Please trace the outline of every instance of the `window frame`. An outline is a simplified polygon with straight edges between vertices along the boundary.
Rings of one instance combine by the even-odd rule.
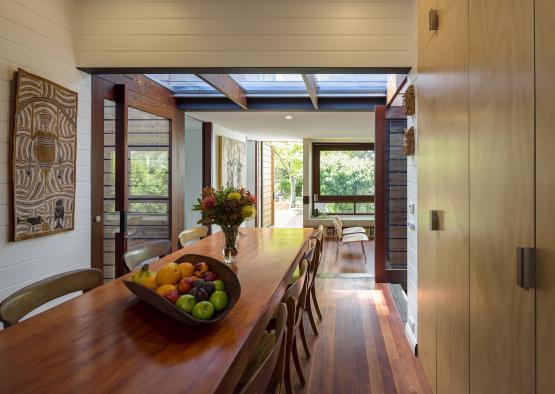
[[[374,143],[341,143],[335,142],[331,143],[323,142],[314,142],[312,145],[312,182],[313,204],[318,203],[353,203],[353,213],[337,214],[340,215],[368,215],[368,213],[356,213],[356,203],[375,203],[375,195],[356,195],[322,196],[320,192],[320,153],[323,151],[370,151],[375,152],[375,148]]]

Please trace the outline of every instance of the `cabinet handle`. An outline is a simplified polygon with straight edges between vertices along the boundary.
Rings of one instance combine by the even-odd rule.
[[[522,288],[526,290],[534,289],[536,285],[535,281],[536,271],[536,267],[535,248],[523,247],[517,247],[517,285]]]
[[[435,9],[430,9],[429,12],[429,30],[432,31],[437,31],[439,27],[439,20],[438,11]]]

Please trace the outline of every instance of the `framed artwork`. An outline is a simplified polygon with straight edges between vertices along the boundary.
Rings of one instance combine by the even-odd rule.
[[[228,186],[242,187],[246,187],[246,142],[240,141],[219,135],[219,164],[218,168],[219,172],[218,181],[218,189]]]
[[[11,152],[12,177],[11,181],[12,191],[12,240],[17,241],[67,231],[74,230],[75,196],[75,171],[78,94],[48,80],[19,69],[16,75]]]

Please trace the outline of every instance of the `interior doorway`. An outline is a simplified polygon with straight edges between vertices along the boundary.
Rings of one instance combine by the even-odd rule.
[[[273,142],[274,158],[273,173],[274,171],[274,227],[295,228],[299,228],[303,227],[303,203],[302,199],[303,193],[303,145],[302,141],[285,141],[281,142]]]

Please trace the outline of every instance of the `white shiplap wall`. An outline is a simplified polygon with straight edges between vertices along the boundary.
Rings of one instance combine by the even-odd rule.
[[[79,65],[85,67],[115,66],[218,67],[350,67],[411,66],[414,57],[413,0],[365,1],[336,0],[332,1],[308,0],[231,0],[227,1],[207,0],[202,1],[188,0],[179,1],[145,0],[134,1],[122,0],[82,0],[78,2],[81,18],[79,32],[80,48]]]
[[[72,1],[60,0],[0,0],[0,300],[24,285],[53,274],[79,267],[90,267],[90,94],[90,76],[76,69],[76,55],[74,31],[76,10]],[[76,209],[75,231],[15,243],[9,242],[9,145],[11,135],[9,120],[12,109],[10,98],[13,73],[18,67],[51,80],[79,93],[78,114]]]
[[[417,211],[418,207],[417,194],[418,183],[417,174],[417,159],[418,143],[416,142],[416,155],[407,158],[407,221],[409,224],[407,231],[407,321],[405,329],[407,336],[413,347],[416,345],[418,336],[417,317],[417,294],[418,290],[417,275],[418,263],[417,240]],[[407,118],[407,127],[414,126],[416,140],[418,139],[417,115],[415,115]],[[417,76],[417,70],[413,68],[408,77],[408,85],[415,84]],[[414,34],[416,38],[416,6],[413,10],[415,16],[413,24]],[[414,206],[414,213],[409,212],[412,203]],[[411,229],[411,224],[414,224],[414,230]],[[412,43],[416,48],[416,40]]]

